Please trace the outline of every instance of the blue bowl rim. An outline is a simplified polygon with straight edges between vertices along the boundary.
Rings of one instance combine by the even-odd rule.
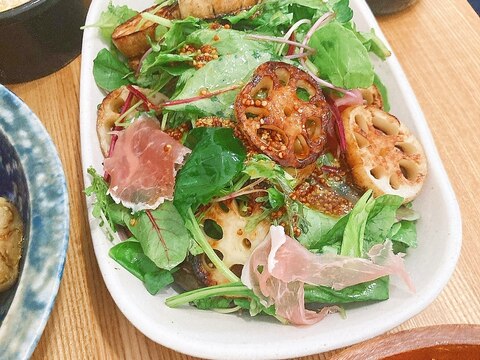
[[[16,95],[0,84],[0,99],[6,98],[13,107],[5,110],[15,114],[15,129],[23,132],[23,137],[34,141],[39,152],[22,150],[21,136],[12,136],[7,130],[4,133],[16,150],[25,173],[29,190],[30,214],[30,223],[29,246],[25,254],[24,266],[13,301],[0,327],[0,359],[28,359],[32,354],[42,334],[54,304],[63,273],[69,239],[69,229],[70,219],[67,187],[63,168],[56,149],[46,129],[38,118]],[[32,173],[32,164],[41,164],[45,177],[38,181],[39,172]],[[52,256],[39,264],[38,254],[43,251]],[[35,277],[35,283],[25,283],[30,277]],[[42,266],[42,272],[38,273],[38,266]],[[0,115],[0,126],[2,126],[2,119]]]

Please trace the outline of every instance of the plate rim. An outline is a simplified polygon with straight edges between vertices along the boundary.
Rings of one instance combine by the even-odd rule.
[[[206,344],[194,343],[191,340],[187,348],[183,338],[167,333],[159,335],[158,331],[143,325],[139,317],[129,311],[130,304],[122,298],[122,291],[115,288],[115,280],[111,273],[111,265],[105,255],[99,252],[104,250],[99,240],[94,238],[94,231],[91,226],[97,221],[91,216],[90,207],[91,205],[87,197],[88,212],[93,244],[98,263],[105,283],[118,308],[137,329],[153,341],[188,355],[219,359],[241,359],[286,358],[310,355],[316,353],[333,350],[344,346],[348,346],[381,334],[399,325],[425,309],[439,294],[447,284],[456,266],[461,251],[462,231],[460,210],[458,202],[436,147],[430,130],[416,97],[412,97],[409,101],[410,109],[417,114],[415,124],[421,133],[421,141],[428,150],[429,162],[435,165],[434,170],[445,178],[440,183],[442,192],[450,206],[447,210],[451,220],[450,233],[452,242],[447,245],[450,254],[448,265],[442,267],[435,284],[431,286],[428,296],[419,297],[416,308],[395,315],[389,323],[378,325],[374,333],[367,335],[357,335],[346,341],[339,341],[335,346],[320,344],[305,346],[301,349],[297,347],[291,350],[284,347],[268,350],[266,345],[263,349],[254,349],[238,344],[223,344],[222,349],[213,349]],[[94,33],[95,29],[86,29],[84,34],[81,76],[80,107],[81,118],[80,123],[81,132],[86,131],[82,125],[89,119],[88,110],[83,106],[90,101],[91,85],[95,85],[91,74],[94,55],[89,42],[99,38]],[[393,75],[403,95],[414,93],[393,51],[388,61]],[[351,6],[360,11],[374,31],[385,43],[387,47],[391,49],[376,20],[365,2],[360,0],[351,0]],[[91,142],[85,136],[81,136],[82,146],[82,164],[85,184],[90,184],[90,179],[85,170],[93,163],[86,163],[92,159],[90,149],[85,149]],[[95,22],[94,16],[98,16],[99,6],[106,0],[93,0],[87,18],[87,24]]]
[[[33,111],[13,92],[0,83],[0,95],[7,98],[17,107],[11,111],[21,114],[25,121],[16,126],[26,133],[30,139],[40,139],[36,145],[40,148],[40,153],[30,152],[27,157],[19,153],[20,144],[22,140],[12,137],[7,132],[2,130],[15,149],[24,170],[29,168],[27,162],[34,161],[48,167],[49,180],[41,184],[34,179],[38,176],[30,171],[25,171],[25,175],[28,186],[30,207],[29,242],[27,251],[24,255],[25,261],[24,265],[13,300],[0,327],[0,354],[2,359],[27,359],[31,357],[43,333],[44,329],[52,311],[63,275],[69,241],[69,230],[70,220],[68,190],[63,167],[56,148],[48,132],[43,124]],[[38,272],[35,265],[38,259],[34,258],[33,250],[44,250],[47,245],[49,252],[56,249],[52,262],[41,263],[48,268],[43,272]],[[41,197],[48,192],[49,197],[47,203],[55,204],[54,215],[62,218],[53,225],[44,209],[46,200]],[[37,306],[34,311],[30,310],[26,312],[34,317],[23,321],[18,321],[18,317],[26,307],[31,306],[33,302]],[[41,289],[34,288],[35,283],[30,286],[23,281],[35,275],[35,282],[43,285]],[[51,189],[56,189],[52,194]]]

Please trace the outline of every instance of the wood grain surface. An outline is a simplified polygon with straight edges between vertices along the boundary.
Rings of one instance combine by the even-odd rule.
[[[454,323],[480,323],[480,195],[480,130],[480,20],[466,0],[420,0],[415,6],[400,13],[379,19],[380,24],[394,51],[397,55],[420,102],[461,207],[463,222],[463,248],[456,271],[447,286],[437,299],[425,310],[393,331],[435,324]],[[53,311],[32,359],[194,359],[158,345],[148,339],[133,327],[116,307],[103,282],[94,254],[88,226],[81,170],[79,127],[79,81],[80,57],[64,68],[45,78],[28,83],[8,86],[28,104],[43,122],[57,147],[67,176],[71,215],[70,241],[64,275]],[[307,356],[301,359],[329,359],[335,352]]]

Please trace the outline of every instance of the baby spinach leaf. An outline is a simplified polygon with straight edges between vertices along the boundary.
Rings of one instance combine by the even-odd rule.
[[[338,304],[365,301],[372,301],[385,300],[389,298],[389,277],[383,277],[372,281],[359,284],[345,288],[341,290],[333,290],[332,288],[312,285],[305,285],[304,289],[305,293],[304,297],[306,303],[307,303]]]
[[[214,309],[225,309],[232,308],[233,303],[233,299],[219,296],[214,296],[216,297],[204,298],[192,301],[193,304],[198,308],[203,310]]]
[[[192,152],[186,162],[177,175],[174,198],[174,203],[182,216],[185,217],[190,206],[194,212],[200,204],[206,204],[236,177],[242,169],[246,155],[246,151],[241,141],[234,137],[232,128],[195,128],[190,132],[185,141],[185,145],[191,148]]]
[[[182,218],[175,207],[171,202],[165,202],[156,209],[148,212],[136,213],[131,221],[127,221],[126,225],[135,238],[139,241],[146,256],[152,260],[159,268],[170,270],[183,261],[187,255],[190,245],[193,240],[185,226]]]
[[[146,256],[143,251],[140,243],[136,241],[125,241],[116,245],[110,249],[109,254],[110,256],[127,270],[143,282],[150,294],[155,295],[160,290],[174,281],[172,274],[169,271],[158,268],[153,261]]]
[[[103,89],[107,91],[112,91],[124,85],[133,84],[134,80],[133,74],[130,68],[120,60],[107,49],[102,49],[97,55],[94,60],[93,73],[96,84]]]
[[[316,49],[316,53],[310,56],[310,60],[316,65],[320,72],[319,76],[324,79],[328,80],[335,85],[341,87],[349,89],[356,88],[364,88],[368,87],[373,83],[374,71],[366,49],[357,37],[354,32],[348,29],[337,22],[332,22],[317,30],[313,35],[308,45]]]

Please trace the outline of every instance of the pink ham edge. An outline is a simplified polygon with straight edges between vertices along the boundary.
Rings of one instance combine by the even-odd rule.
[[[110,184],[109,193],[116,202],[121,203],[135,212],[148,209],[153,210],[165,201],[173,199],[176,172],[183,164],[185,156],[191,151],[162,131],[157,120],[147,116],[142,116],[123,131],[118,133],[118,139],[112,156],[104,160],[104,169],[110,176]]]
[[[337,290],[350,286],[379,278],[386,275],[398,274],[414,292],[413,284],[405,270],[402,255],[393,255],[391,242],[374,246],[369,253],[371,260],[328,254],[319,255],[311,253],[296,241],[285,235],[283,227],[272,226],[265,240],[253,252],[244,267],[241,279],[246,286],[253,290],[265,306],[275,304],[277,315],[282,316],[294,325],[310,325],[323,319],[328,313],[338,311],[339,307],[330,307],[324,308],[318,313],[304,309],[304,283],[331,287]],[[257,269],[262,268],[261,274]]]

